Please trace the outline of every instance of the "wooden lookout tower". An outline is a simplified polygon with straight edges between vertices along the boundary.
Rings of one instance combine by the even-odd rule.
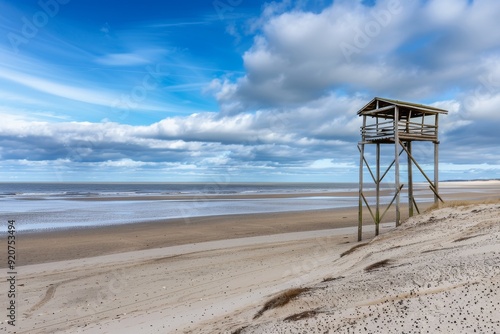
[[[412,166],[416,166],[428,182],[433,193],[435,202],[442,201],[439,194],[438,177],[438,148],[439,144],[438,135],[439,115],[449,113],[445,110],[423,105],[376,97],[358,111],[358,115],[363,118],[363,124],[361,128],[361,140],[358,145],[360,153],[359,192],[358,241],[362,240],[363,206],[366,205],[375,224],[375,234],[379,235],[379,224],[390,207],[395,201],[396,213],[396,226],[400,225],[400,197],[404,184],[400,184],[400,156],[406,152],[408,181],[407,187],[409,216],[413,216],[414,208],[419,212],[414,196]],[[429,178],[412,155],[412,141],[430,142],[434,143],[434,174],[433,181]],[[395,172],[395,193],[390,203],[381,215],[380,208],[381,182],[394,165]],[[394,159],[382,175],[380,171],[380,160],[381,144],[394,144]],[[365,167],[369,172],[375,184],[375,211],[370,205],[364,191],[363,178]],[[365,145],[376,145],[376,151],[375,155],[376,163],[375,173],[371,168],[365,155]]]

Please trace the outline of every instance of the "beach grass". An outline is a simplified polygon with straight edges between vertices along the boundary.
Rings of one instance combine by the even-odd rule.
[[[390,264],[391,263],[391,259],[386,259],[379,261],[372,264],[364,268],[365,271],[369,272],[386,266]]]
[[[263,315],[263,313],[268,310],[276,308],[281,307],[287,304],[292,300],[296,298],[303,293],[308,291],[311,289],[302,287],[304,288],[292,288],[285,291],[274,297],[265,303],[263,307],[258,311],[254,317],[256,319]]]
[[[369,244],[367,243],[363,243],[356,245],[351,248],[348,250],[340,254],[340,257],[343,257],[352,253],[356,250]]]
[[[285,318],[284,321],[297,321],[305,319],[311,318],[317,315],[319,313],[315,310],[308,310],[310,311],[306,311],[294,314]]]

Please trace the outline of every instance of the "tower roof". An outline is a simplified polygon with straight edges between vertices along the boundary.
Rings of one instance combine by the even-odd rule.
[[[385,98],[376,97],[367,104],[356,113],[359,115],[369,115],[374,116],[389,117],[394,114],[394,109],[397,105],[400,114],[410,115],[410,117],[420,117],[424,114],[446,114],[449,112],[446,110],[426,105],[389,99]]]

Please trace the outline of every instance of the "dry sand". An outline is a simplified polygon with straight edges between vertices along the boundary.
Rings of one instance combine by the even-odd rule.
[[[174,333],[215,317],[223,317],[248,304],[257,304],[267,295],[296,284],[297,275],[317,270],[351,245],[355,234],[355,228],[341,228],[330,230],[292,233],[209,242],[131,252],[81,259],[24,266],[18,269],[19,311],[17,333]],[[3,282],[1,289],[6,288]]]
[[[500,333],[500,201],[496,204],[486,204],[442,209],[412,218],[400,227],[376,238],[345,256],[332,259],[328,265],[330,271],[326,281],[322,281],[320,275],[315,277],[316,281],[307,279],[299,286],[307,289],[284,306],[265,311],[262,316],[254,319],[267,300],[272,300],[276,294],[267,296],[261,303],[235,313],[229,317],[216,319],[209,323],[200,324],[193,332],[200,333],[419,333]]]
[[[348,334],[350,328],[385,334],[376,325],[396,331],[419,332],[413,326],[433,325],[431,332],[474,332],[460,329],[466,325],[482,325],[481,333],[500,332],[499,323],[495,320],[500,309],[498,301],[499,221],[498,204],[476,208],[454,208],[423,215],[394,230],[393,224],[383,224],[381,236],[349,255],[339,258],[340,254],[355,245],[357,209],[196,218],[188,221],[148,222],[124,226],[50,233],[18,235],[17,314],[15,332],[20,333],[229,333],[246,326],[241,333],[314,333],[314,327],[333,334],[335,327]],[[252,318],[266,301],[280,291],[297,286],[313,288],[285,307],[264,312],[257,320]],[[458,192],[451,183],[445,199],[477,199],[498,198],[500,183],[470,184],[474,189],[481,186],[482,192]],[[385,259],[390,260],[386,266],[369,272],[363,271],[366,266]],[[302,315],[310,318],[294,321],[282,321],[288,316],[312,310]],[[2,279],[0,286],[3,304],[8,285]],[[364,229],[366,242],[371,240],[373,229],[369,226]],[[13,333],[13,329],[4,321],[0,329]],[[321,283],[324,277],[341,278],[337,280]],[[7,263],[2,256],[0,264]]]

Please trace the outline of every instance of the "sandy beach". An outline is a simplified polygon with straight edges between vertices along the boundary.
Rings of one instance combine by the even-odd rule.
[[[314,275],[296,276],[297,283],[290,289],[267,295],[260,303],[234,313],[230,316],[199,325],[191,332],[202,333],[365,333],[498,333],[500,329],[498,314],[500,307],[500,258],[498,254],[500,239],[500,201],[490,204],[478,204],[443,208],[410,219],[397,229],[393,229],[366,243],[359,244],[329,261],[327,270],[316,270]]]
[[[357,208],[312,211],[218,216],[171,220],[167,223],[159,221],[98,228],[18,235],[17,316],[15,331],[19,333],[218,333],[285,333],[304,332],[306,322],[324,330],[342,328],[347,334],[346,319],[366,319],[362,321],[354,320],[353,329],[361,323],[375,333],[378,319],[372,315],[385,312],[377,301],[388,298],[395,302],[404,299],[397,296],[416,293],[431,304],[430,297],[444,299],[433,306],[438,308],[447,303],[446,292],[460,290],[446,289],[451,285],[463,288],[478,280],[481,287],[488,283],[498,293],[497,255],[498,235],[498,205],[478,208],[446,208],[436,213],[423,214],[395,229],[390,215],[382,227],[382,235],[374,240],[372,226],[366,225],[364,241],[371,243],[346,257],[339,255],[359,244],[356,240]],[[461,270],[458,278],[452,276],[431,282],[431,287],[417,286],[407,276],[428,265],[467,268],[470,259],[445,250],[458,244],[454,240],[475,236],[462,242],[469,247],[458,248],[468,254],[480,254],[485,263],[491,266],[483,283],[480,275],[487,269],[481,268],[469,275],[467,270]],[[498,198],[500,183],[492,181],[479,183],[442,183],[445,200],[471,200],[482,201]],[[267,300],[281,291],[297,287],[311,288],[288,306],[263,313],[258,319],[252,319]],[[362,270],[370,264],[388,258],[390,265],[369,273]],[[283,319],[292,314],[315,310],[291,325]],[[342,302],[321,297],[325,290],[331,296],[340,291],[342,285]],[[499,324],[482,313],[484,324],[499,331]],[[440,248],[459,257],[445,263]],[[373,293],[368,296],[355,286],[369,287]],[[480,306],[493,313],[496,303]],[[5,320],[1,330],[14,331]],[[1,281],[0,290],[8,291],[7,282]],[[479,300],[486,304],[492,299],[489,295]],[[414,281],[423,282],[429,277],[419,276]],[[414,298],[409,298],[407,308],[413,307]],[[5,269],[6,258],[2,253],[1,264]],[[467,191],[468,186],[474,189],[480,187],[482,191]],[[415,312],[420,318],[426,315],[424,311]],[[354,317],[352,312],[361,312],[362,316]],[[321,283],[327,277],[333,278],[330,282]],[[369,312],[372,307],[380,313]],[[390,291],[391,282],[397,285]]]

